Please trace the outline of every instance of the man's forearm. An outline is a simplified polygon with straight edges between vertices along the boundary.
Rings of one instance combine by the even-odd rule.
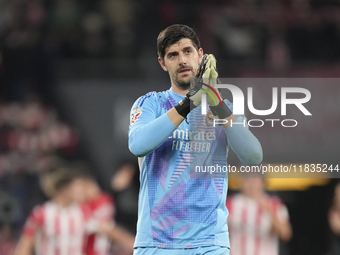
[[[169,118],[173,125],[177,127],[183,122],[184,118],[184,117],[180,115],[174,107],[168,111],[167,114]]]
[[[249,129],[239,124],[235,125],[235,124],[229,128],[225,128],[225,132],[226,132],[229,144],[240,160],[243,164],[248,165],[256,165],[261,162],[263,158],[262,147],[260,143],[257,138],[253,135]]]
[[[277,234],[282,241],[288,241],[290,240],[292,235],[292,231],[291,226],[288,220],[289,219],[281,220],[278,215],[271,205],[269,199],[268,201],[265,197],[257,200],[257,201],[259,205],[262,210],[267,212],[269,215],[271,219],[272,228],[275,233],[277,233]]]
[[[278,234],[279,238],[283,241],[289,241],[291,238],[292,234],[292,230],[289,222],[288,221],[282,222],[277,216],[274,212],[269,212],[272,218],[272,224],[274,231]]]
[[[176,109],[173,108],[167,112],[167,113],[136,129],[131,132],[129,138],[129,148],[132,153],[139,157],[145,156],[159,147],[175,130],[184,118],[177,113]]]
[[[100,231],[103,235],[104,234],[110,238],[113,242],[117,243],[123,247],[127,252],[133,252],[134,241],[135,241],[134,237],[128,232],[122,228],[118,226],[110,226],[110,224],[105,224],[107,225],[102,225]]]

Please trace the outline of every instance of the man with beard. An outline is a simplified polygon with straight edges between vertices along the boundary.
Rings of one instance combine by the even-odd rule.
[[[191,170],[198,166],[207,166],[212,165],[227,166],[227,146],[231,147],[243,163],[247,165],[254,165],[260,163],[262,159],[262,149],[260,143],[247,127],[240,125],[231,126],[231,122],[245,120],[244,116],[235,117],[232,113],[232,104],[226,100],[222,101],[219,92],[214,89],[215,82],[217,77],[216,61],[213,55],[204,55],[198,38],[194,30],[187,26],[178,24],[170,26],[161,32],[157,39],[158,60],[163,70],[169,73],[171,84],[170,90],[160,92],[151,92],[139,98],[131,109],[129,133],[129,150],[139,158],[140,176],[139,211],[134,254],[161,254],[182,255],[204,254],[225,255],[229,254],[229,239],[226,221],[228,213],[225,203],[227,192],[228,178],[217,178],[213,176],[206,178],[191,178]],[[209,94],[207,112],[225,120],[225,124],[215,127],[210,120],[201,114],[201,98],[204,93]],[[209,84],[190,86],[191,80],[194,76],[212,80]]]

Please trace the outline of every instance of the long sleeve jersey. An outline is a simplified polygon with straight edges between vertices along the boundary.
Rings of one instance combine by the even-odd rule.
[[[229,247],[229,240],[228,227],[226,222],[228,211],[225,205],[228,183],[227,175],[217,176],[215,172],[211,174],[206,171],[207,167],[220,167],[227,166],[227,156],[229,147],[236,153],[243,164],[250,165],[258,164],[262,159],[262,149],[259,142],[246,125],[246,118],[242,115],[237,117],[240,124],[225,129],[221,126],[213,125],[213,116],[208,108],[208,115],[201,115],[201,106],[192,110],[188,116],[188,121],[184,121],[177,127],[173,125],[166,113],[185,97],[177,94],[171,89],[161,92],[151,92],[137,99],[131,110],[131,118],[129,130],[129,148],[132,153],[139,157],[140,177],[140,186],[137,231],[135,247],[184,248],[190,248],[215,245]],[[226,100],[228,106],[232,111],[232,104]]]

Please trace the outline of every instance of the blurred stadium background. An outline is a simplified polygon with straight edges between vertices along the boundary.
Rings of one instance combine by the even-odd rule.
[[[167,74],[161,70],[156,59],[156,39],[160,31],[170,24],[183,23],[195,28],[200,38],[204,51],[213,54],[217,57],[220,76],[238,78],[295,77],[306,77],[339,78],[340,71],[340,1],[336,0],[180,0],[96,0],[0,0],[0,215],[1,231],[0,244],[17,238],[23,223],[32,207],[45,199],[38,185],[39,174],[47,169],[58,158],[87,161],[103,189],[113,194],[110,181],[118,166],[124,161],[137,161],[128,151],[127,138],[130,109],[135,99],[149,91],[167,89],[169,85]],[[327,213],[333,198],[336,179],[302,180],[294,185],[287,179],[270,185],[270,192],[281,197],[288,207],[294,234],[293,239],[281,249],[282,254],[300,255],[327,254],[333,239],[327,218]],[[282,139],[281,148],[286,148],[287,153],[282,158],[288,160],[291,155],[289,148],[294,147],[294,141]],[[323,133],[318,139],[329,141],[338,129]],[[335,127],[340,125],[339,111],[330,117]],[[317,144],[310,136],[305,147],[312,151]],[[333,157],[322,163],[337,163]],[[259,133],[259,141],[265,141],[265,135]],[[323,144],[323,151],[327,156],[327,144]],[[237,187],[231,183],[232,189]]]

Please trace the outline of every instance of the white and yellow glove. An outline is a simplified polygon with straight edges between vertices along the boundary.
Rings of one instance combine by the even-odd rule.
[[[208,94],[207,99],[210,108],[213,114],[221,119],[223,119],[230,116],[232,113],[223,100],[219,92],[215,87],[217,82],[218,74],[216,66],[216,60],[213,54],[205,54],[202,58],[201,62],[196,75],[196,78],[192,80],[190,88],[188,93],[184,99],[175,106],[178,113],[185,118],[190,111],[201,104],[201,98],[204,93]]]
[[[208,94],[207,99],[209,106],[209,107],[214,115],[219,117],[220,119],[224,119],[228,117],[232,114],[232,112],[225,103],[218,89],[214,88],[218,82],[218,74],[216,66],[216,60],[213,54],[210,54],[206,56],[208,60],[206,66],[206,70],[202,76],[203,80],[203,84],[202,90],[204,90]]]

